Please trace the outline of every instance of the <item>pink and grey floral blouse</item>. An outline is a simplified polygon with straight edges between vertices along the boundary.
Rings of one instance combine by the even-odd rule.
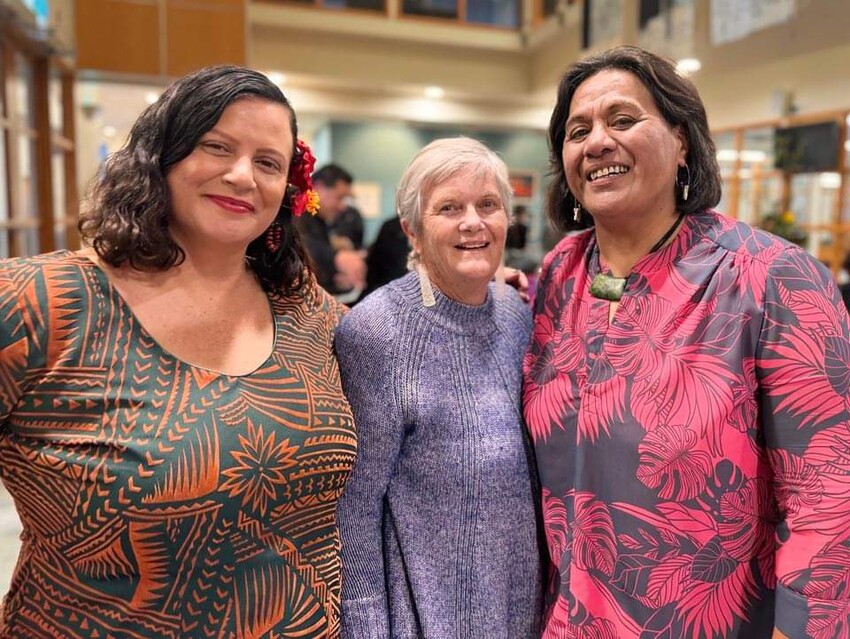
[[[644,639],[711,638],[769,639],[775,625],[791,638],[833,639],[850,636],[850,320],[829,271],[805,252],[777,238],[711,211],[688,217],[673,243],[641,260],[632,272],[613,322],[608,323],[608,303],[589,296],[589,283],[601,267],[592,231],[563,240],[545,259],[536,301],[532,347],[525,360],[524,413],[534,441],[543,488],[543,515],[553,568],[544,638]]]

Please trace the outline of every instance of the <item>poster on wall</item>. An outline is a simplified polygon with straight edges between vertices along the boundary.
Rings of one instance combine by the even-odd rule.
[[[381,216],[381,186],[379,182],[373,182],[357,180],[352,185],[354,200],[354,204],[360,212],[364,219],[379,219]]]
[[[511,170],[509,174],[509,181],[513,194],[513,199],[514,203],[527,203],[536,197],[538,189],[538,175],[536,171],[526,170]]]
[[[642,21],[638,36],[638,45],[659,54],[675,59],[691,57],[695,35],[695,0],[667,0],[656,7],[657,13]]]
[[[796,12],[796,0],[711,0],[711,28],[712,44],[717,45],[728,43],[741,39],[752,33],[790,20]]]
[[[623,9],[621,0],[593,0],[588,3],[590,10],[589,15],[590,19],[587,36],[587,46],[592,47],[614,40],[621,34]]]

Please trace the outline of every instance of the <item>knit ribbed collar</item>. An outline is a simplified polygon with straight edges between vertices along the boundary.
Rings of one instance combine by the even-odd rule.
[[[495,305],[493,297],[493,285],[488,286],[486,300],[480,305],[469,305],[458,302],[444,295],[437,287],[432,284],[436,304],[432,307],[425,307],[422,302],[418,273],[410,272],[392,284],[400,292],[406,306],[420,313],[430,321],[453,332],[468,335],[485,335],[490,333],[496,328],[493,320]]]

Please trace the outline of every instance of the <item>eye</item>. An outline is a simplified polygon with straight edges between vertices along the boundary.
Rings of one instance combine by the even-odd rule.
[[[617,116],[613,121],[612,125],[619,129],[626,129],[630,127],[635,123],[635,119],[629,116]]]
[[[203,149],[211,153],[218,155],[223,155],[229,152],[229,147],[223,143],[217,141],[209,140],[207,141],[203,141],[200,145]]]
[[[589,129],[584,126],[578,126],[571,129],[567,132],[567,139],[571,141],[581,140],[588,135]]]
[[[501,207],[500,200],[493,198],[486,198],[479,204],[479,208],[483,209],[486,212],[493,212],[499,210]]]
[[[460,208],[456,203],[452,202],[447,202],[439,205],[438,210],[439,213],[450,214],[457,212]]]
[[[255,162],[264,170],[270,173],[279,173],[281,170],[281,165],[277,161],[270,158],[258,158]]]

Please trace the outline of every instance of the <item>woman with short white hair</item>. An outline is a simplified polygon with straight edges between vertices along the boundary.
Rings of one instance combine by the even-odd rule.
[[[542,582],[536,506],[538,501],[535,475],[520,410],[521,361],[530,336],[530,313],[515,291],[490,282],[500,268],[511,207],[507,168],[501,159],[484,145],[467,137],[433,141],[410,162],[397,191],[397,207],[403,229],[411,242],[410,273],[374,292],[348,314],[335,334],[344,390],[352,406],[359,440],[358,460],[338,509],[343,561],[342,636],[353,639],[390,637],[526,639],[539,633]]]

